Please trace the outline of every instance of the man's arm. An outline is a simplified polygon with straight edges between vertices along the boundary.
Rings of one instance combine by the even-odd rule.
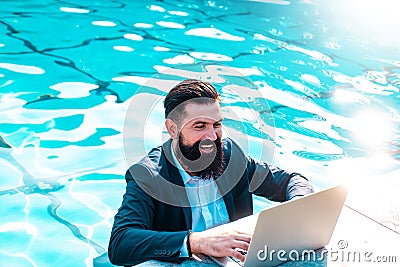
[[[250,177],[250,191],[255,194],[265,197],[271,200],[281,202],[292,199],[292,198],[307,195],[313,192],[313,187],[305,177],[297,173],[285,171],[275,166],[270,166],[263,162],[258,162],[253,159],[249,158],[248,168],[252,174]]]
[[[133,179],[127,179],[127,183],[126,192],[123,198],[122,204],[115,217],[114,223],[109,244],[108,252],[111,263],[118,265],[134,265],[151,259],[167,261],[178,261],[183,241],[187,233],[186,231],[172,232],[151,231],[151,225],[154,217],[155,207],[153,200],[143,191]]]

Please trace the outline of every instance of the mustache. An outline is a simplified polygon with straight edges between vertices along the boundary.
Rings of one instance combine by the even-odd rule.
[[[196,160],[197,160],[202,156],[202,152],[200,150],[200,146],[203,145],[213,145],[214,148],[216,148],[221,145],[221,140],[215,139],[217,140],[213,141],[209,139],[202,139],[204,140],[199,140],[196,142],[191,146],[187,146],[183,145],[183,147],[180,147],[183,153],[183,151],[187,152],[183,155],[188,159],[193,161]]]

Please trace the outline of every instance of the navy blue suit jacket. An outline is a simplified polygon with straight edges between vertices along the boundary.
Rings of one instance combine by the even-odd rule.
[[[171,140],[167,140],[162,146],[152,149],[147,156],[137,163],[130,167],[125,176],[127,185],[122,204],[115,217],[108,249],[110,261],[117,265],[134,265],[152,259],[166,261],[179,261],[180,250],[188,229],[191,229],[192,223],[191,210],[182,179],[178,170],[174,165],[171,155]],[[224,160],[224,173],[216,181],[226,206],[230,222],[253,213],[252,194],[263,196],[271,200],[281,202],[296,196],[301,196],[311,193],[313,189],[306,179],[297,173],[290,173],[262,162],[258,162],[244,154],[235,142],[227,138],[223,140]]]

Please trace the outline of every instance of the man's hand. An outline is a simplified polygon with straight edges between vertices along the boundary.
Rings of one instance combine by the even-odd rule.
[[[202,232],[192,232],[189,237],[191,252],[195,254],[200,253],[211,256],[218,257],[230,256],[235,258],[243,262],[245,260],[245,256],[237,250],[243,250],[247,251],[249,246],[252,235],[247,233],[244,233],[232,230],[231,231],[212,229],[210,229]]]

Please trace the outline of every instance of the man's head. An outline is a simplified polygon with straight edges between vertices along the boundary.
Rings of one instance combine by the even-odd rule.
[[[165,99],[164,104],[166,120],[165,124],[169,134],[174,141],[174,151],[182,166],[190,173],[204,179],[215,178],[222,173],[223,152],[221,139],[222,135],[222,116],[219,103],[219,95],[214,87],[209,83],[196,80],[186,80],[173,87]]]

